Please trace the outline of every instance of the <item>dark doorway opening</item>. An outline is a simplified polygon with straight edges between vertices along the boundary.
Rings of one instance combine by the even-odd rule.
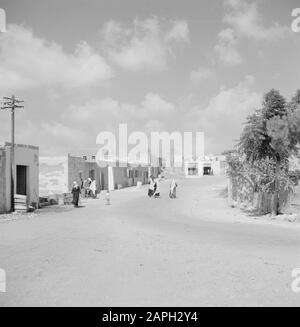
[[[204,167],[204,169],[203,174],[206,175],[211,175],[211,167]]]
[[[19,165],[17,165],[16,168],[16,193],[22,195],[27,195],[27,166]]]

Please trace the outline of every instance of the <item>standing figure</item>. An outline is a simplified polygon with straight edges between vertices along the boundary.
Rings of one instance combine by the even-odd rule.
[[[152,197],[155,191],[156,183],[155,183],[153,175],[151,175],[149,181],[148,196],[151,197]]]
[[[71,193],[73,194],[73,201],[74,207],[78,207],[80,192],[80,188],[76,181],[75,182],[74,180],[72,189]]]
[[[96,182],[94,179],[91,183],[90,187],[90,191],[93,198],[96,198]]]
[[[155,181],[155,187],[154,194],[154,198],[159,198],[160,196],[160,184],[159,179],[158,177]]]
[[[86,193],[87,197],[90,197],[91,195],[91,189],[90,189],[92,181],[91,178],[87,178],[86,189]]]
[[[174,178],[173,177],[171,184],[170,183],[170,188],[169,197],[172,198],[176,198],[176,189],[178,185],[177,184]]]
[[[104,204],[109,205],[110,205],[110,192],[108,189],[105,196],[105,199],[106,203]]]

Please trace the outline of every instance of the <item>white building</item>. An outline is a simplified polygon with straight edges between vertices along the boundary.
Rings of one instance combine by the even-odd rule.
[[[39,202],[39,148],[35,146],[29,145],[15,144],[15,163],[14,186],[14,195],[18,194],[25,197],[27,204],[37,206]],[[11,144],[7,142],[0,146],[0,213],[6,213],[11,211],[11,200],[12,196],[11,191],[11,172],[12,174],[10,157],[11,149]]]
[[[201,177],[205,175],[224,176],[226,173],[226,156],[222,155],[210,155],[206,156],[202,157],[204,158],[199,158],[195,160],[186,160],[184,166],[184,172],[185,176],[190,178]]]

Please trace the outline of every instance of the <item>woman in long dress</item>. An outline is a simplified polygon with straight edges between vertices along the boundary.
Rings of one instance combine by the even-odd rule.
[[[80,188],[76,181],[75,182],[74,180],[72,189],[71,193],[73,194],[73,201],[74,207],[78,207],[79,199],[80,192]]]
[[[156,184],[154,180],[154,178],[151,174],[149,182],[148,195],[150,197],[152,197],[155,191],[155,188]]]
[[[90,188],[91,194],[92,192],[92,197],[95,198],[96,198],[96,182],[94,179],[91,183]]]
[[[158,177],[155,181],[155,185],[154,198],[159,198],[160,196],[160,186],[159,179]]]
[[[173,178],[171,183],[170,186],[170,190],[169,197],[172,198],[176,198],[176,192],[177,184],[174,178]]]

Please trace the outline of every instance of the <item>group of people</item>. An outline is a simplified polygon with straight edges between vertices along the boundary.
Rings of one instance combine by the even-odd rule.
[[[149,179],[148,195],[151,199],[151,197],[158,198],[160,197],[160,178],[154,178],[154,176],[152,174]],[[176,189],[178,185],[177,184],[174,178],[173,178],[170,185],[169,196],[171,198],[176,198]]]
[[[149,179],[149,183],[148,194],[149,197],[159,198],[160,196],[159,178],[154,178],[154,177],[152,174]]]
[[[81,195],[86,198],[90,197],[95,199],[97,195],[96,190],[97,190],[96,181],[91,179],[92,178],[87,178],[85,181],[81,180],[81,184],[79,187],[79,185],[75,180],[73,183],[72,190],[71,192],[73,196],[73,201],[74,207],[78,207],[79,206],[80,196]]]
[[[74,207],[78,207],[80,200],[80,195],[86,198],[89,197],[96,198],[97,195],[96,190],[96,181],[89,178],[81,182],[80,187],[76,181],[73,182],[72,192],[73,197],[73,201]],[[155,178],[152,174],[149,179],[148,195],[149,197],[160,198],[160,177]],[[174,178],[173,178],[170,185],[169,197],[173,199],[176,198],[176,194],[177,184]],[[105,198],[106,204],[110,204],[110,193],[108,190]]]
[[[96,194],[97,188],[96,181],[91,179],[92,178],[87,178],[87,179],[81,182],[82,183],[81,188],[83,192],[83,196],[86,198],[96,198],[97,192]]]

